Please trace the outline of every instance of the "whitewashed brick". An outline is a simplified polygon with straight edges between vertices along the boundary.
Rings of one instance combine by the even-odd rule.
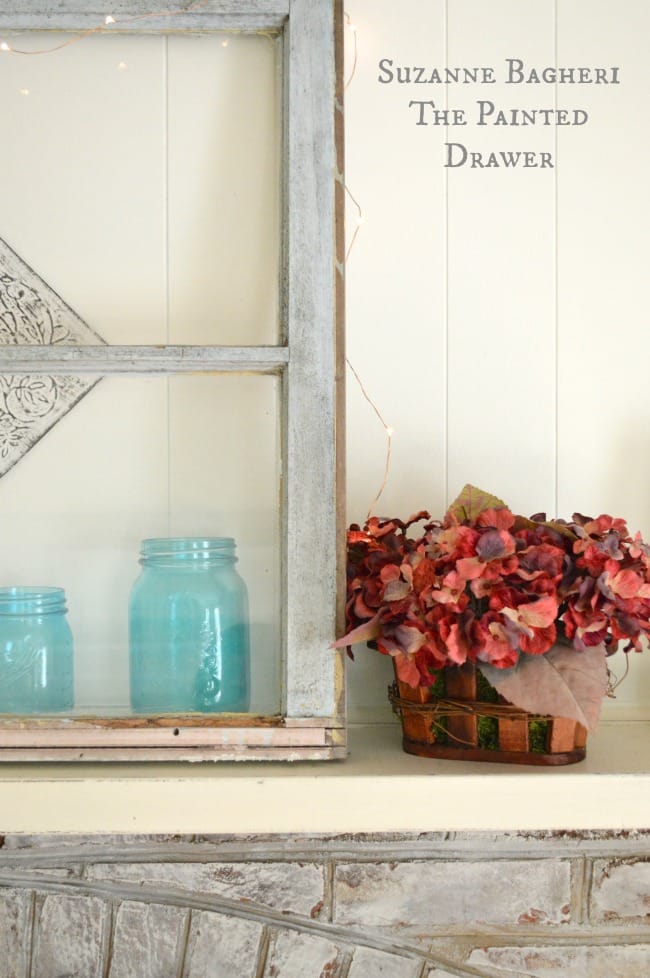
[[[338,969],[340,949],[332,943],[319,937],[290,931],[283,931],[276,934],[271,942],[263,978],[335,978]]]
[[[591,903],[591,917],[593,922],[625,921],[638,923],[650,917],[650,859],[640,860],[596,860],[594,864]]]
[[[307,916],[317,916],[324,898],[324,879],[322,867],[311,863],[252,862],[247,863],[158,863],[116,864],[96,864],[88,867],[87,876],[89,880],[136,883],[148,889],[172,888],[198,895],[221,896],[274,909],[281,912],[289,912]]]
[[[22,978],[26,971],[27,957],[26,953],[28,944],[27,933],[31,895],[27,892],[10,889],[2,889],[0,893],[0,978]]]
[[[12,866],[3,868],[3,873],[7,874],[11,874],[12,881],[17,887],[22,885],[37,888],[39,883],[33,879],[43,878],[61,881],[80,878],[81,873],[81,864],[77,865],[68,867],[50,867],[46,866],[37,868],[18,866]]]
[[[83,847],[89,849],[89,853],[96,852],[100,848],[114,846],[122,849],[127,846],[140,848],[144,846],[161,845],[167,846],[182,841],[183,837],[176,834],[69,834],[65,833],[45,834],[23,834],[0,836],[3,850],[33,850],[36,858],[40,857],[44,852]]]
[[[101,901],[90,897],[58,895],[48,895],[44,900],[37,922],[32,973],[34,978],[90,978],[101,973],[102,938],[105,915],[105,907]]]
[[[423,937],[442,928],[454,925],[471,928],[475,926],[552,925],[568,921],[570,912],[570,864],[564,860],[520,861],[503,860],[496,862],[417,862],[339,865],[335,875],[335,923],[357,927],[398,928],[403,932],[416,933]]]
[[[347,978],[418,978],[421,971],[421,962],[410,958],[405,958],[371,949],[360,947],[355,950],[351,966]]]
[[[259,948],[264,928],[256,923],[219,914],[203,912],[193,912],[192,921],[184,974],[184,978],[250,978],[255,975]]]
[[[650,944],[637,945],[595,946],[509,947],[476,949],[470,956],[469,963],[476,967],[491,967],[490,974],[508,976],[525,974],[531,978],[646,978],[650,960]]]
[[[148,905],[135,902],[124,902],[119,906],[116,916],[111,964],[109,978],[143,978],[148,975],[157,978],[177,978],[181,950],[180,943],[183,936],[187,913],[176,908],[152,904]]]

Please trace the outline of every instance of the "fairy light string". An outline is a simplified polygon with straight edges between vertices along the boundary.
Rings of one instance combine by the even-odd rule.
[[[194,0],[187,7],[175,9],[170,11],[153,11],[118,20],[110,14],[106,15],[101,23],[84,31],[77,33],[58,44],[50,47],[37,50],[27,50],[15,47],[5,40],[0,41],[0,52],[26,56],[37,56],[55,53],[94,35],[104,34],[109,31],[115,26],[125,26],[151,19],[171,18],[196,11],[207,5],[208,0]]]
[[[387,442],[387,447],[383,479],[379,489],[369,507],[367,515],[367,520],[372,515],[374,508],[382,494],[388,481],[390,467],[392,444],[394,429],[386,422],[374,401],[368,393],[359,375],[348,358],[346,358],[346,362],[350,370],[355,378],[363,396],[374,412],[385,430]]]
[[[0,52],[10,54],[25,56],[40,56],[61,51],[92,36],[105,35],[111,33],[113,29],[152,19],[171,18],[196,11],[206,6],[209,0],[195,0],[187,6],[169,11],[151,11],[130,17],[117,19],[111,14],[106,15],[101,23],[71,36],[57,44],[37,50],[28,50],[21,47],[15,47],[5,39],[0,40]],[[369,394],[358,373],[347,357],[346,362],[357,383],[364,398],[372,409],[385,431],[386,437],[386,453],[383,477],[379,488],[368,510],[369,519],[387,484],[390,472],[393,429],[384,419],[376,403]],[[344,91],[348,90],[357,73],[359,58],[357,28],[346,11],[344,15],[345,24],[352,41],[352,65],[348,76],[344,83]],[[345,253],[345,261],[346,267],[357,241],[364,219],[361,205],[346,183],[345,191],[356,210],[355,227]],[[21,94],[28,95],[29,89],[21,89]],[[121,69],[127,67],[123,61],[117,66]],[[226,46],[228,42],[224,41],[222,46]]]
[[[386,437],[386,450],[384,470],[382,481],[376,494],[369,507],[366,519],[370,518],[387,485],[389,477],[391,464],[392,442],[394,431],[392,426],[386,422],[375,402],[368,392],[358,373],[347,357],[346,363],[357,383],[364,398],[368,403],[384,429]],[[358,62],[358,43],[356,26],[346,11],[344,15],[346,26],[352,38],[352,66],[348,77],[344,85],[344,91],[348,90],[357,72]],[[345,183],[345,190],[357,212],[355,227],[346,251],[345,258],[346,267],[364,221],[364,216],[360,203]]]
[[[362,210],[360,205],[346,184],[345,186],[345,190],[357,210],[356,226],[349,244],[346,251],[345,262],[347,263],[351,252],[354,246],[362,224],[364,220]]]
[[[358,61],[357,29],[346,12],[344,15],[347,27],[352,35],[353,41],[353,62],[350,74],[344,85],[344,91],[347,91],[356,74]]]

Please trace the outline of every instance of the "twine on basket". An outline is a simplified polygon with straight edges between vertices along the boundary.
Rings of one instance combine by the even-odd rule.
[[[529,713],[509,704],[480,701],[456,700],[432,696],[428,703],[419,703],[400,697],[398,685],[394,683],[388,687],[388,697],[394,711],[401,719],[403,709],[415,713],[428,714],[431,726],[451,739],[467,747],[476,747],[475,743],[461,738],[450,731],[441,721],[451,717],[472,716],[479,718],[486,718],[528,721],[552,721],[553,717],[549,715],[535,714]]]

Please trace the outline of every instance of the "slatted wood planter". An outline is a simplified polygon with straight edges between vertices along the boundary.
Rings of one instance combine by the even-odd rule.
[[[404,751],[420,756],[456,760],[538,765],[564,765],[581,761],[586,755],[586,729],[574,720],[529,714],[509,704],[493,690],[490,700],[481,697],[480,687],[489,687],[486,682],[479,683],[476,667],[472,663],[459,667],[447,667],[443,672],[444,692],[438,693],[424,687],[412,688],[398,679],[389,691],[391,701],[402,722]]]

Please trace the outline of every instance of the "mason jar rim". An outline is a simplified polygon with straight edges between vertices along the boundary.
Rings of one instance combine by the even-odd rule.
[[[199,554],[214,551],[234,550],[236,541],[231,537],[157,537],[141,540],[141,553],[145,556],[161,556],[186,553],[195,553]]]
[[[20,585],[0,586],[0,599],[9,597],[14,598],[32,598],[41,596],[46,597],[65,596],[65,589],[61,587],[49,586]]]
[[[0,612],[5,614],[34,613],[45,611],[66,611],[66,597],[64,588],[50,586],[16,585],[0,587]]]

